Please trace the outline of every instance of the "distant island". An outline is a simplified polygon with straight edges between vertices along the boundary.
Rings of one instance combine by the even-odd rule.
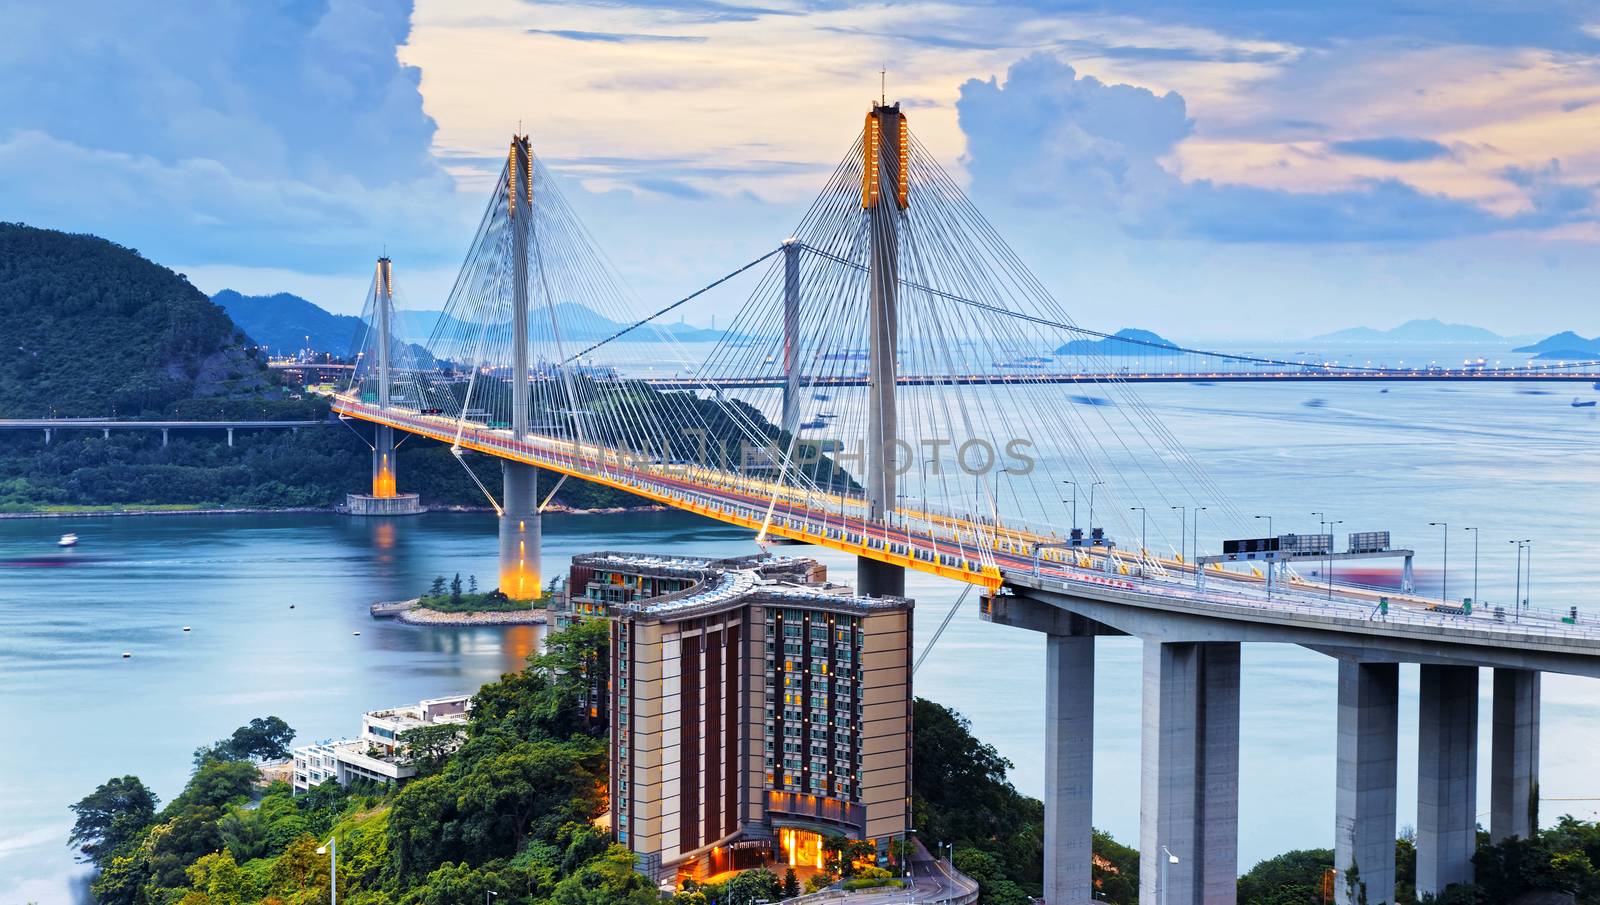
[[[1072,340],[1055,349],[1055,354],[1063,355],[1169,356],[1182,354],[1181,349],[1175,344],[1150,331],[1133,328],[1125,328],[1118,331],[1111,337],[1093,340],[1085,339]]]
[[[1587,339],[1571,331],[1564,331],[1548,337],[1530,345],[1519,347],[1512,351],[1522,353],[1533,353],[1534,358],[1540,360],[1579,360],[1600,359],[1600,335],[1592,339]]]
[[[1411,320],[1386,331],[1364,326],[1348,328],[1312,337],[1312,341],[1367,342],[1417,342],[1474,343],[1505,342],[1507,338],[1486,329],[1470,325],[1445,323],[1433,318]]]

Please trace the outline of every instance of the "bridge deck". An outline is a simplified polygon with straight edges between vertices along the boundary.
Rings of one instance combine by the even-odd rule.
[[[1335,584],[1331,594],[1326,585],[1290,580],[1279,584],[1270,595],[1260,576],[1207,568],[1197,583],[1192,566],[1170,559],[1146,559],[1105,550],[1035,549],[1038,544],[1061,542],[1060,536],[935,513],[900,510],[893,525],[864,520],[865,501],[851,496],[832,496],[825,511],[816,506],[816,495],[760,478],[685,465],[631,461],[620,452],[537,435],[519,443],[506,431],[391,408],[386,411],[344,395],[334,399],[334,409],[341,414],[609,486],[726,523],[845,552],[997,591],[1003,585],[1062,594],[1078,600],[1299,628],[1341,635],[1358,626],[1377,635],[1416,634],[1419,640],[1463,642],[1509,648],[1534,644],[1600,657],[1600,623],[1568,621],[1565,614],[1536,610],[1497,619],[1492,610],[1467,616],[1441,609],[1436,599]],[[1387,614],[1379,613],[1380,595],[1390,601]]]

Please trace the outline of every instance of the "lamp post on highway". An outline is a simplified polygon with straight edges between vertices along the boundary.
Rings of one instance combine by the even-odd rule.
[[[1527,550],[1527,578],[1524,593],[1524,597],[1525,609],[1531,610],[1532,563],[1533,540],[1527,538],[1526,542]]]
[[[1198,549],[1198,524],[1201,512],[1209,507],[1200,506],[1194,508],[1194,522],[1191,540],[1192,556],[1195,561],[1193,565],[1196,585],[1198,589],[1202,576],[1202,569],[1198,561],[1199,556]]]
[[[1180,863],[1178,857],[1170,852],[1171,851],[1164,845],[1160,848],[1165,856],[1161,864],[1159,900],[1159,905],[1167,905],[1168,869],[1169,865]]]
[[[1516,578],[1514,604],[1514,616],[1519,622],[1522,609],[1522,579],[1521,574],[1523,545],[1530,542],[1525,539],[1508,541],[1508,543],[1516,545],[1517,549]]]
[[[1146,507],[1139,506],[1130,507],[1130,511],[1137,511],[1141,512],[1141,560],[1147,555],[1146,532],[1147,511]]]
[[[1092,535],[1095,527],[1094,522],[1094,511],[1095,487],[1103,485],[1107,482],[1101,481],[1096,481],[1091,483],[1090,488],[1089,521],[1089,529]]]
[[[1187,510],[1186,506],[1169,506],[1169,509],[1180,511],[1180,542],[1179,559],[1187,564],[1186,552]]]
[[[1428,526],[1440,527],[1444,529],[1443,567],[1441,593],[1441,603],[1448,606],[1448,522],[1430,522]]]
[[[1253,518],[1258,520],[1263,519],[1268,520],[1268,536],[1270,537],[1274,536],[1273,523],[1273,517],[1270,515],[1254,515]]]
[[[1474,606],[1478,607],[1482,605],[1479,599],[1479,528],[1475,527],[1467,527],[1463,529],[1474,533],[1474,558],[1473,581],[1473,593],[1472,597]]]
[[[316,854],[328,854],[330,858],[330,905],[337,905],[337,856],[336,837],[330,836],[328,842],[316,849]]]
[[[1334,556],[1332,539],[1333,531],[1336,526],[1344,523],[1344,520],[1329,520],[1327,523],[1327,532],[1330,538],[1328,550],[1328,596],[1331,601],[1333,594],[1333,584]]]
[[[1072,487],[1072,496],[1071,500],[1072,512],[1072,527],[1075,531],[1078,527],[1076,511],[1077,498],[1076,481],[1064,480],[1063,483]]]
[[[1257,520],[1264,519],[1268,521],[1268,535],[1270,539],[1276,537],[1273,527],[1273,517],[1270,515],[1254,515],[1253,518]],[[1277,562],[1275,558],[1267,562],[1266,567],[1270,573],[1276,568]],[[1271,584],[1269,580],[1268,586],[1270,595]]]

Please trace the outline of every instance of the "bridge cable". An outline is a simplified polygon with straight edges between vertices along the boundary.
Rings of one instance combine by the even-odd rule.
[[[957,598],[922,652],[914,663],[912,671],[913,676],[930,654],[941,636],[950,623],[964,601],[975,585],[967,584]]]

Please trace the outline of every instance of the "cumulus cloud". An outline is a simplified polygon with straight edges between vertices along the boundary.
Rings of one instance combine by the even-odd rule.
[[[1027,206],[1053,206],[1108,215],[1133,234],[1204,238],[1224,242],[1321,242],[1410,241],[1469,236],[1510,228],[1540,228],[1595,218],[1595,187],[1563,182],[1558,164],[1535,170],[1509,169],[1500,175],[1525,194],[1526,210],[1501,216],[1474,202],[1423,191],[1396,178],[1362,179],[1336,191],[1301,192],[1208,180],[1185,181],[1163,162],[1195,128],[1182,96],[1173,91],[1160,95],[1143,88],[1103,83],[1048,55],[1033,55],[1011,66],[1004,79],[971,80],[962,85],[956,110],[969,146],[965,160],[975,190]],[[1450,153],[1447,147],[1423,138],[1381,138],[1331,142],[1334,152],[1393,162],[1422,161]]]
[[[383,245],[425,254],[427,228],[453,215],[453,184],[430,152],[435,123],[422,111],[418,70],[400,65],[395,49],[408,35],[411,6],[403,0],[295,0],[266,4],[215,4],[195,0],[156,6],[95,0],[85,3],[11,5],[6,15],[9,34],[0,57],[0,177],[5,217],[53,227],[99,232],[172,263],[288,265],[308,269],[347,267]]]

